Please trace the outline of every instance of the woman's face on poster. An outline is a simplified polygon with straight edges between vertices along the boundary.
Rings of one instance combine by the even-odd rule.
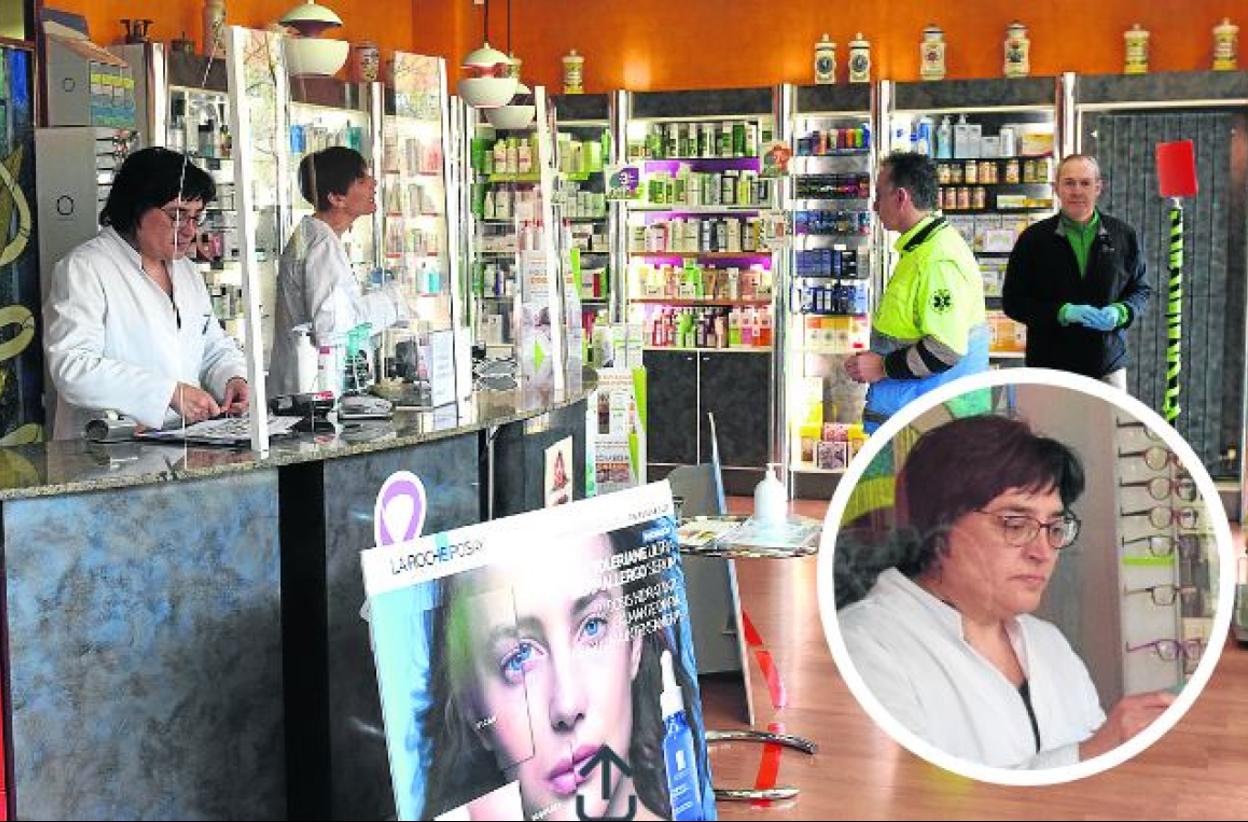
[[[474,717],[475,729],[508,777],[519,781],[526,815],[551,819],[576,818],[576,794],[581,792],[587,815],[602,816],[611,803],[603,799],[599,771],[583,776],[579,772],[605,744],[627,762],[632,732],[632,683],[639,666],[641,641],[629,639],[624,612],[618,608],[622,591],[619,587],[597,588],[602,561],[611,556],[610,542],[604,537],[568,541],[551,547],[541,557],[490,570],[479,585],[491,589],[468,617],[468,644],[473,656],[467,713]],[[615,769],[611,795],[619,794],[619,771]]]

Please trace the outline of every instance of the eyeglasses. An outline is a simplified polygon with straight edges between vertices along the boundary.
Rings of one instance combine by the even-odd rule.
[[[1143,542],[1147,542],[1149,553],[1156,557],[1166,557],[1172,555],[1177,547],[1182,558],[1189,559],[1197,554],[1201,548],[1201,538],[1196,535],[1179,535],[1177,541],[1173,536],[1166,534],[1157,534],[1125,541],[1121,544],[1126,547]]]
[[[196,227],[202,227],[207,220],[208,215],[206,210],[201,210],[193,213],[179,208],[162,208],[158,210],[168,218],[172,224],[179,228],[188,225],[192,225]]]
[[[1125,590],[1124,595],[1143,593],[1148,593],[1155,605],[1163,607],[1173,605],[1177,596],[1190,597],[1196,593],[1196,588],[1192,586],[1176,586],[1172,584],[1164,584],[1142,588]]]
[[[1141,451],[1117,453],[1119,458],[1142,458],[1146,465],[1153,470],[1162,470],[1169,464],[1182,467],[1178,456],[1163,446],[1151,446]]]
[[[993,517],[997,520],[1005,541],[1011,546],[1020,547],[1033,541],[1041,529],[1045,531],[1048,545],[1054,549],[1059,550],[1071,545],[1077,537],[1080,529],[1080,520],[1072,514],[1067,514],[1056,520],[1046,523],[1028,515],[1016,514],[1005,514],[977,509],[972,513],[978,513]]]
[[[1198,660],[1203,652],[1204,642],[1200,639],[1177,640],[1171,639],[1161,639],[1134,646],[1127,644],[1126,651],[1133,652],[1152,648],[1157,656],[1164,661],[1169,662],[1177,660],[1181,654],[1188,661]]]
[[[1151,497],[1156,500],[1163,500],[1172,495],[1183,501],[1192,501],[1196,499],[1197,493],[1195,481],[1190,477],[1186,476],[1172,479],[1168,477],[1158,476],[1145,481],[1120,483],[1120,488],[1146,488]]]
[[[1175,525],[1185,529],[1193,529],[1198,526],[1200,518],[1200,511],[1194,507],[1172,508],[1161,506],[1157,506],[1146,510],[1119,512],[1122,517],[1147,515],[1150,523],[1155,528],[1162,529]]]

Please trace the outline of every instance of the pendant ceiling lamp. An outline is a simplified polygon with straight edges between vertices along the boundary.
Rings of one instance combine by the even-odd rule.
[[[462,66],[463,76],[458,85],[459,96],[471,107],[488,110],[507,104],[515,94],[518,83],[517,78],[510,76],[510,60],[507,55],[491,47],[488,42],[489,2],[486,0],[484,13],[483,46],[466,55]]]
[[[531,89],[519,81],[519,71],[512,72],[517,82],[516,90],[508,103],[485,111],[486,120],[497,129],[525,129],[533,122],[536,112],[536,107],[533,102]],[[511,53],[511,0],[507,0],[507,44],[509,56]],[[517,66],[519,61],[508,56],[508,66],[509,70]]]

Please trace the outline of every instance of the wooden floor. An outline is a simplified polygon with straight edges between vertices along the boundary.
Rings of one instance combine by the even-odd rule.
[[[737,563],[743,605],[779,671],[787,697],[786,707],[774,711],[766,684],[754,660],[753,691],[759,726],[780,722],[786,731],[807,736],[820,743],[820,753],[811,757],[787,749],[781,754],[777,783],[802,789],[797,800],[767,806],[745,802],[719,802],[720,819],[969,818],[1080,819],[1224,819],[1248,817],[1248,650],[1229,643],[1211,681],[1191,711],[1161,740],[1137,758],[1103,774],[1057,787],[1013,788],[977,783],[945,772],[911,755],[874,726],[840,679],[823,636],[816,599],[816,557],[796,560],[746,560]],[[713,745],[710,761],[717,786],[753,786],[759,774],[762,746],[739,743]],[[744,727],[739,703],[712,685],[704,697],[707,726],[719,728]],[[824,504],[796,503],[799,514],[822,516]],[[735,512],[749,512],[751,500],[733,498],[729,507]]]

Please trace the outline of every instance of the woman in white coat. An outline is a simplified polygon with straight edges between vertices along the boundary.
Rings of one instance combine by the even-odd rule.
[[[163,427],[181,418],[189,424],[225,413],[238,414],[247,411],[249,395],[245,357],[215,317],[201,274],[186,256],[216,190],[211,177],[180,153],[161,148],[147,148],[129,155],[116,176],[99,220],[103,227],[97,236],[74,249],[56,264],[44,310],[44,343],[51,379],[58,395],[53,434],[58,440],[80,436],[86,421],[104,410],[117,411],[148,427]]]
[[[275,396],[308,390],[310,386],[299,384],[298,355],[292,330],[297,326],[310,327],[313,345],[319,348],[345,344],[348,333],[357,326],[368,322],[376,332],[407,317],[403,299],[394,283],[379,291],[363,294],[353,272],[341,237],[358,219],[376,211],[376,182],[362,156],[355,150],[337,145],[303,157],[298,170],[300,193],[317,211],[300,222],[283,251],[278,274],[274,341],[269,372],[269,392]]]
[[[1055,625],[1030,615],[1040,604],[1061,552],[1077,539],[1080,522],[1070,509],[1084,490],[1084,472],[1076,454],[1062,443],[1032,433],[1025,421],[986,415],[955,420],[923,433],[911,449],[897,479],[897,516],[906,528],[897,534],[895,565],[882,572],[865,598],[837,611],[838,626],[856,670],[870,692],[897,723],[940,750],[964,760],[994,767],[1043,768],[1074,764],[1112,750],[1152,723],[1174,699],[1164,691],[1124,696],[1106,716],[1087,668]]]

